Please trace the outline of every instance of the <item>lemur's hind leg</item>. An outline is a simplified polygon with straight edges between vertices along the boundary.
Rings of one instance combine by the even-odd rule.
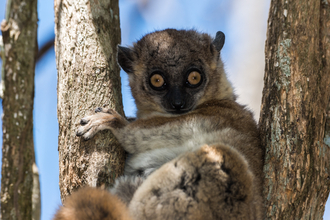
[[[135,193],[133,198],[129,206],[130,213],[134,213],[135,219],[185,219],[189,220],[198,219],[254,219],[253,215],[253,176],[246,161],[236,150],[224,145],[215,145],[211,146],[205,145],[196,151],[187,153],[179,157],[164,165],[149,176]]]

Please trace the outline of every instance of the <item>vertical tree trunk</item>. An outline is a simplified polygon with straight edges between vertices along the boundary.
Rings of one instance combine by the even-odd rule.
[[[59,141],[60,187],[62,201],[75,189],[83,185],[98,186],[104,184],[108,186],[112,184],[115,178],[122,174],[124,166],[125,153],[109,130],[102,132],[87,142],[75,136],[81,118],[90,113],[90,110],[107,105],[123,114],[119,67],[116,62],[116,47],[120,42],[120,33],[118,0],[79,1],[71,0],[55,0],[55,48],[58,73],[58,105]]]
[[[329,193],[330,149],[324,142],[325,138],[326,110],[329,102],[330,88],[330,9],[327,1],[319,0],[304,1],[300,0],[287,1],[279,0],[273,0],[270,8],[266,46],[266,58],[265,79],[260,120],[261,135],[263,143],[266,148],[266,154],[264,170],[265,174],[265,192],[267,212],[267,219],[322,219],[325,204]]]
[[[33,177],[33,171],[32,167],[35,161],[33,139],[33,109],[34,87],[34,78],[35,60],[37,49],[37,0],[12,0],[8,2],[6,21],[5,19],[1,24],[1,29],[3,37],[5,58],[3,71],[5,86],[3,96],[3,136],[2,159],[1,198],[1,219],[32,219],[33,213],[32,209]]]

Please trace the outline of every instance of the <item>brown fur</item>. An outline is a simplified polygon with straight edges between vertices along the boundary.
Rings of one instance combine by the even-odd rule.
[[[131,213],[149,213],[144,216],[135,219],[263,219],[264,211],[262,194],[263,158],[264,153],[260,145],[259,134],[258,129],[251,113],[235,102],[230,100],[226,100],[218,101],[214,100],[205,103],[199,106],[193,111],[179,117],[157,117],[138,120],[128,125],[129,130],[135,128],[156,129],[165,124],[179,125],[191,120],[199,119],[202,121],[212,121],[214,126],[205,128],[211,131],[232,128],[234,136],[229,137],[225,142],[231,143],[227,146],[217,144],[211,146],[213,152],[217,153],[219,157],[224,157],[229,169],[233,170],[230,176],[242,180],[237,182],[237,187],[242,187],[241,192],[244,196],[244,188],[248,188],[247,199],[244,203],[232,204],[235,207],[236,211],[227,204],[222,205],[223,201],[220,195],[226,190],[218,189],[209,190],[210,194],[203,194],[205,200],[210,200],[213,196],[214,203],[209,202],[200,203],[201,198],[193,198],[187,199],[187,194],[182,197],[178,196],[179,201],[189,200],[193,204],[187,204],[183,202],[183,206],[175,212],[170,210],[174,209],[173,205],[181,202],[174,203],[176,191],[170,192],[181,177],[174,175],[176,169],[172,170],[167,167],[172,167],[179,160],[188,160],[192,176],[196,170],[203,170],[207,168],[201,167],[205,159],[202,152],[208,151],[206,146],[202,147],[201,150],[183,155],[176,159],[168,163],[149,176],[144,184],[137,191],[130,206]],[[207,188],[217,187],[217,174],[211,172],[210,176],[205,179],[202,174],[201,182],[206,181],[213,176],[214,180],[214,186],[209,181]],[[169,189],[163,193],[163,198],[156,199],[152,193],[155,187],[161,189]],[[154,212],[156,205],[160,203],[168,205],[162,209],[158,212]],[[207,192],[206,185],[199,185],[197,191]],[[181,176],[183,172],[187,173],[189,168],[180,164]],[[148,196],[137,193],[143,189],[147,190]],[[209,210],[210,206],[219,212],[215,214]],[[215,163],[207,161],[207,166],[212,167]],[[228,184],[223,182],[219,181],[218,184]],[[150,198],[150,206],[146,205]],[[228,210],[232,213],[229,215]],[[233,154],[228,156],[225,154]],[[217,169],[216,165],[213,169]],[[236,203],[233,199],[232,203]]]
[[[135,194],[129,208],[132,213],[136,213],[135,219],[154,219],[152,220],[173,219],[199,220],[208,219],[236,219],[255,220],[257,211],[253,203],[253,190],[252,185],[253,179],[253,175],[247,168],[247,163],[243,157],[235,150],[225,145],[216,145],[210,146],[206,145],[194,152],[187,153],[177,158],[166,164],[152,174],[148,178]]]
[[[207,129],[214,130],[219,130],[225,128],[232,128],[232,129],[248,135],[249,139],[246,139],[240,143],[235,144],[240,152],[242,152],[245,158],[247,159],[254,174],[261,177],[263,174],[262,168],[263,166],[263,160],[262,160],[264,152],[261,148],[258,129],[252,114],[234,101],[226,100],[219,101],[217,100],[212,100],[199,106],[193,111],[179,117],[162,117],[160,116],[148,119],[140,119],[128,125],[128,128],[156,128],[162,125],[171,123],[180,124],[196,117],[200,118],[204,118],[205,121],[212,119],[214,116],[214,127]],[[256,179],[259,192],[261,189],[261,178]],[[222,123],[215,123],[219,121]]]
[[[77,191],[67,198],[64,204],[57,212],[53,220],[131,220],[129,213],[126,207],[117,197],[112,195],[108,192],[104,190],[89,187],[85,187]]]

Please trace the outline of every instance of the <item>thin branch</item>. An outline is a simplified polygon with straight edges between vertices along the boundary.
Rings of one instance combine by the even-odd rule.
[[[50,49],[54,47],[54,43],[55,39],[53,37],[52,39],[45,43],[38,52],[36,59],[36,63],[38,63],[41,59],[48,51]]]
[[[5,87],[4,73],[5,63],[5,55],[3,39],[2,34],[0,37],[0,57],[2,61],[2,65],[0,74],[1,74],[0,91],[0,97],[2,100],[3,96],[3,95]]]
[[[11,12],[12,0],[7,0],[7,5],[6,9],[5,20],[9,21],[7,20],[9,20],[10,12]]]

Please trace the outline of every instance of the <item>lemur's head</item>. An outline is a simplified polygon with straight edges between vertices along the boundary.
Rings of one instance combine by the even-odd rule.
[[[130,86],[138,109],[137,118],[144,118],[155,114],[166,115],[174,115],[187,113],[208,100],[235,99],[232,88],[226,77],[220,56],[220,52],[224,43],[225,37],[222,32],[217,32],[215,39],[213,39],[207,34],[199,33],[194,30],[183,30],[167,29],[148,34],[129,48],[118,46],[118,62],[122,69],[128,73]]]

